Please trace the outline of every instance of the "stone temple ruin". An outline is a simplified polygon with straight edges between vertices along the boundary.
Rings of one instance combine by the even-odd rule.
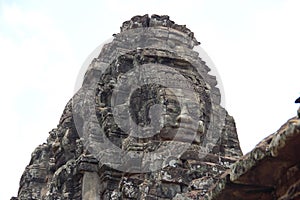
[[[35,149],[30,161],[21,178],[18,196],[10,199],[17,200],[41,199],[46,200],[97,199],[106,200],[133,199],[162,200],[173,199],[177,200],[208,199],[224,200],[233,199],[260,199],[265,200],[278,199],[282,200],[300,199],[300,158],[298,154],[300,149],[300,115],[291,119],[276,132],[262,141],[249,153],[243,156],[240,148],[234,120],[220,104],[221,95],[215,77],[209,74],[210,69],[193,48],[200,44],[189,29],[184,25],[178,25],[170,20],[168,16],[136,16],[123,23],[120,33],[114,35],[113,40],[103,46],[100,53],[90,64],[86,72],[81,88],[66,105],[57,127],[50,132],[46,142]]]

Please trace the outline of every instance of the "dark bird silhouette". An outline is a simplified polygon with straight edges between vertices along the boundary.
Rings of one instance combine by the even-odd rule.
[[[300,120],[300,106],[297,111],[297,115]],[[295,101],[295,103],[300,103],[300,97],[298,97]]]

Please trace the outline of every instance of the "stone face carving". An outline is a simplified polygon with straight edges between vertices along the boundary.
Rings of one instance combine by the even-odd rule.
[[[120,33],[114,35],[113,41],[104,45],[98,57],[93,60],[86,72],[82,87],[67,104],[56,129],[50,131],[47,142],[37,147],[20,181],[20,186],[17,199],[120,199],[195,199],[208,198],[211,187],[217,183],[223,173],[242,155],[237,136],[234,120],[220,105],[220,94],[215,77],[209,74],[210,69],[192,48],[200,44],[195,38],[193,33],[184,25],[177,25],[166,16],[153,15],[135,16],[122,24]]]

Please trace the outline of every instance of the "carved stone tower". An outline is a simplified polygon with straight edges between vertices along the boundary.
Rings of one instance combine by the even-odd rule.
[[[168,16],[136,16],[123,23],[120,33],[114,35],[113,40],[103,46],[98,56],[92,61],[87,70],[81,88],[67,104],[57,127],[50,132],[47,142],[37,147],[32,154],[31,160],[21,178],[18,196],[13,199],[44,199],[49,200],[68,199],[190,199],[211,198],[210,188],[217,183],[223,173],[242,155],[233,119],[220,104],[220,94],[215,77],[209,74],[210,69],[193,48],[200,44],[189,29],[184,25],[178,25],[170,20]]]

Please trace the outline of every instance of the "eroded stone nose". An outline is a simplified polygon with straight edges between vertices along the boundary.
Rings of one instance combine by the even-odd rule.
[[[176,122],[179,123],[181,123],[192,124],[194,121],[191,116],[190,116],[186,107],[187,106],[183,106],[181,110],[181,111],[180,115],[176,118]]]

